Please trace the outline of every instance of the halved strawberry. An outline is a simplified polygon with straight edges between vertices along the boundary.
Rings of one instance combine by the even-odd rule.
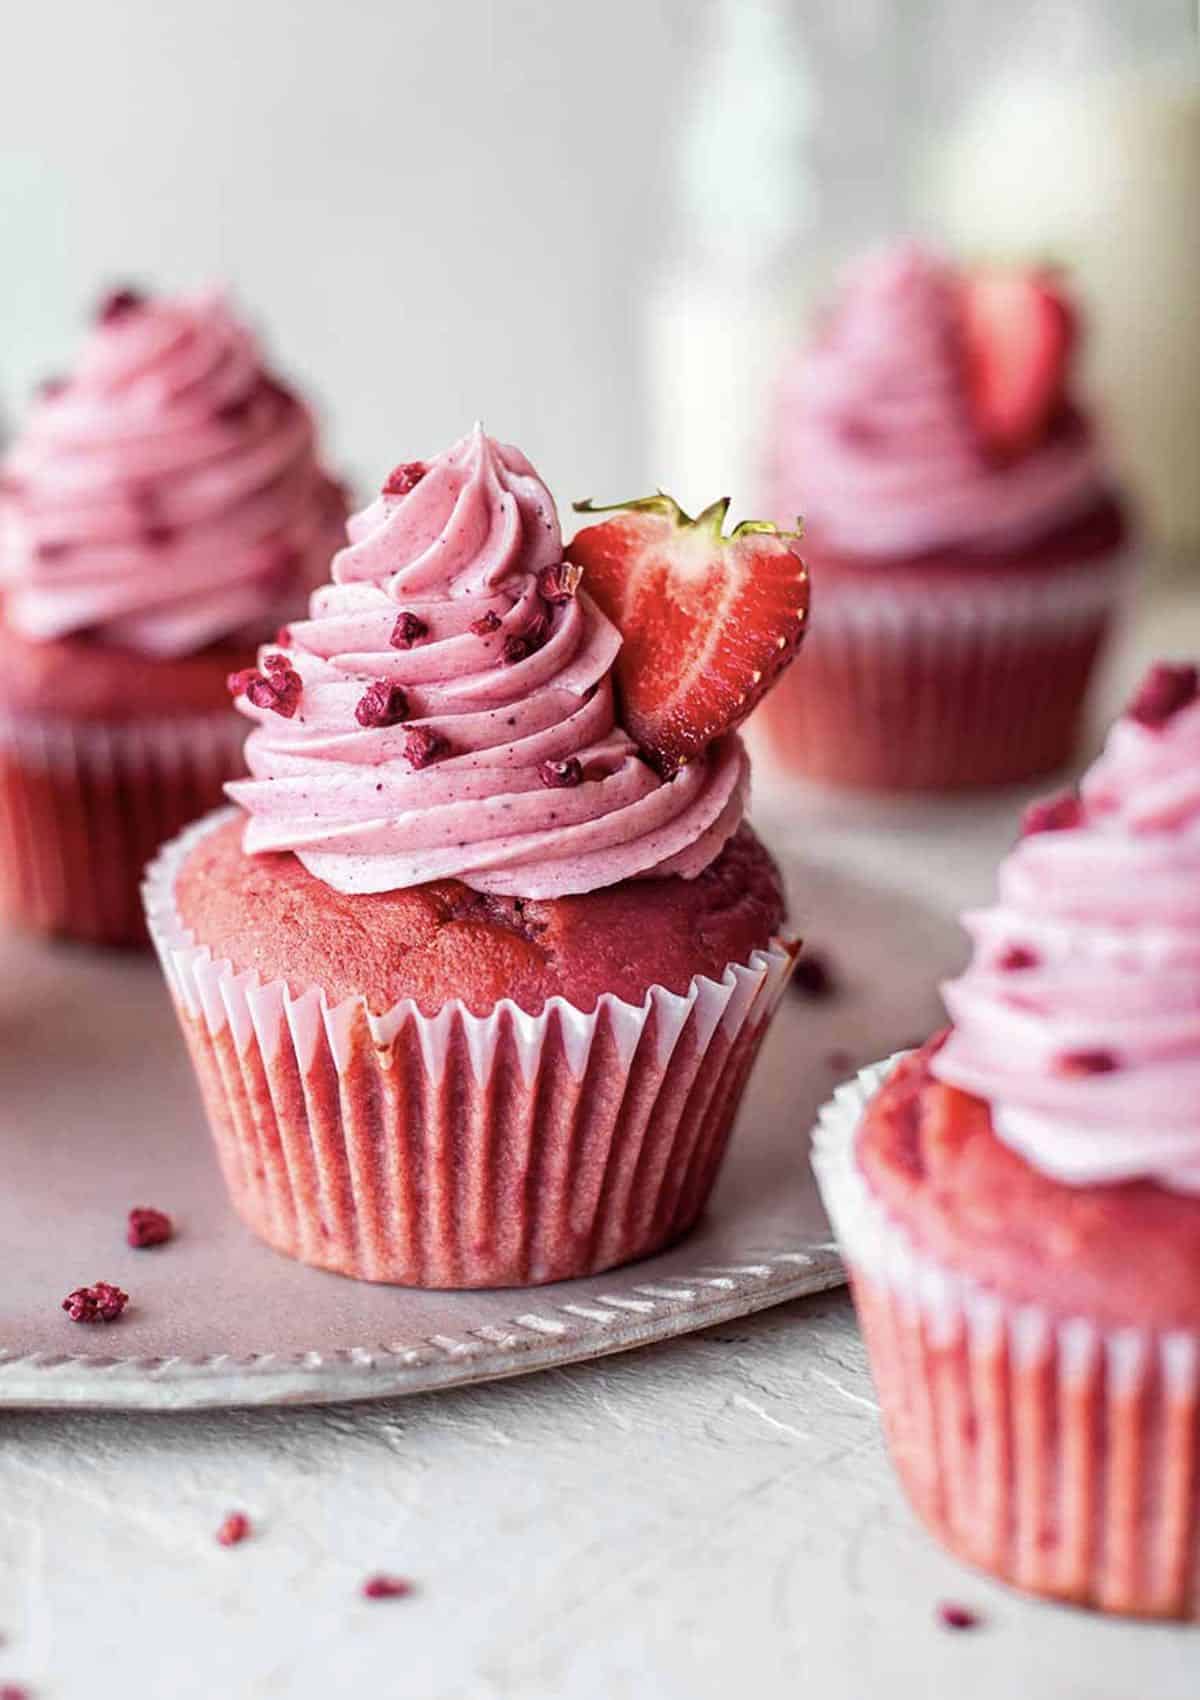
[[[963,332],[970,403],[974,423],[985,445],[1000,456],[1011,457],[1031,445],[1044,433],[1062,400],[1076,327],[1074,311],[1048,275],[1011,271],[983,271],[966,278],[962,289]]]
[[[671,773],[719,736],[744,720],[796,653],[805,629],[809,602],[808,573],[797,551],[798,533],[784,532],[768,522],[743,521],[727,538],[723,533],[729,498],[713,503],[693,521],[668,494],[660,494],[607,508],[576,502],[576,512],[614,515],[579,532],[567,548],[567,558],[584,569],[584,586],[625,638],[615,668],[624,725],[662,772]]]

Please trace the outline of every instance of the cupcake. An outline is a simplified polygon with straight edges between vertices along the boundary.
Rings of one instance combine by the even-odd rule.
[[[1179,1618],[1200,1616],[1200,841],[1200,699],[1195,666],[1155,668],[1079,792],[1035,807],[1000,873],[998,903],[967,918],[975,949],[969,969],[945,991],[953,1028],[893,1067],[870,1071],[826,1109],[814,1162],[851,1274],[893,1458],[916,1511],[951,1551],[1014,1585],[1113,1612]]]
[[[1034,274],[963,273],[909,244],[862,263],[815,343],[783,376],[770,445],[766,508],[780,516],[805,513],[805,551],[815,582],[819,622],[805,660],[754,723],[779,770],[835,785],[897,791],[941,790],[1024,781],[1067,764],[1076,747],[1086,689],[1127,579],[1127,524],[1089,421],[1071,394],[1070,367],[1077,338],[1075,312],[1054,279]]]
[[[692,523],[662,497],[620,512],[581,533],[566,560],[554,500],[526,458],[476,430],[436,460],[397,466],[374,502],[349,522],[349,542],[302,620],[234,685],[253,727],[245,748],[250,777],[227,787],[236,804],[186,831],[153,866],[145,889],[150,923],[193,1058],[231,1200],[249,1227],[280,1252],[357,1278],[430,1287],[520,1286],[593,1273],[664,1248],[688,1230],[710,1194],[745,1080],[791,964],[778,871],[743,819],[749,769],[735,724],[794,651],[804,624],[805,574],[791,538],[769,527],[724,538],[711,513]],[[648,620],[637,633],[645,677],[627,693],[645,743],[635,743],[622,717],[622,633],[599,605],[642,583],[651,562],[664,655],[655,669]],[[711,666],[712,622],[682,611],[695,593],[736,627],[742,642]],[[685,680],[676,642],[679,618],[691,618],[693,667]],[[786,619],[772,597],[788,585]]]
[[[253,661],[257,643],[303,604],[345,535],[343,494],[317,464],[313,417],[305,404],[264,368],[254,338],[219,295],[154,300],[123,289],[102,302],[73,375],[46,380],[0,475],[0,909],[11,921],[38,931],[118,946],[145,939],[139,885],[146,862],[166,839],[221,800],[224,781],[242,771],[240,722],[231,710],[225,678]]]

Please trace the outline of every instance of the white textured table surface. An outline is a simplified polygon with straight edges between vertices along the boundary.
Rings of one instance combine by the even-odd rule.
[[[959,1568],[925,1538],[904,1505],[883,1453],[871,1387],[848,1299],[842,1293],[805,1301],[638,1353],[506,1383],[373,1406],[159,1417],[0,1415],[0,1682],[27,1683],[32,1700],[215,1700],[318,1700],[345,1695],[403,1700],[777,1700],[807,1692],[829,1700],[936,1700],[964,1692],[976,1700],[1193,1700],[1200,1687],[1200,1632],[1116,1623],[1021,1599]],[[870,826],[853,807],[783,818],[768,787],[758,817],[768,832],[917,891],[942,909],[987,895],[995,856],[1011,832],[1013,801],[976,810],[899,810]],[[1146,653],[1200,648],[1200,610],[1193,595],[1160,600],[1116,662],[1109,700],[1118,700]],[[418,1585],[411,1599],[366,1603],[357,1594],[365,1574],[393,1570]],[[255,1521],[254,1539],[226,1551],[212,1537],[228,1509],[244,1507]],[[940,1628],[935,1609],[943,1599],[969,1604],[983,1620],[968,1634]]]

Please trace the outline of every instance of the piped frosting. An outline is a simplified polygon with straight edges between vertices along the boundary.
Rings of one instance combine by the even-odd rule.
[[[987,551],[1019,546],[1072,522],[1105,494],[1103,471],[1090,428],[1075,414],[1019,458],[1000,465],[984,451],[971,418],[965,377],[958,278],[948,264],[910,242],[870,256],[853,270],[814,344],[783,369],[768,452],[766,503],[774,516],[784,521],[802,510],[812,545],[880,559],[920,556],[948,546]]]
[[[0,501],[0,571],[6,621],[23,636],[41,642],[83,633],[157,658],[193,653],[219,640],[260,637],[322,578],[344,535],[344,497],[317,464],[314,421],[308,407],[265,369],[254,337],[218,293],[157,300],[121,290],[103,302],[73,374],[46,382],[4,467]]]
[[[989,1101],[996,1133],[1037,1168],[1058,1179],[1080,1185],[1149,1177],[1179,1190],[1200,1191],[1200,704],[1195,667],[1156,667],[1082,783],[1079,795],[1031,810],[1027,831],[1000,868],[998,902],[965,918],[975,944],[971,965],[944,993],[955,1027],[932,1067],[941,1079]]]
[[[748,767],[739,738],[729,734],[667,781],[650,768],[618,721],[610,672],[622,638],[565,564],[554,499],[524,456],[476,429],[436,460],[397,467],[377,499],[349,522],[349,546],[334,559],[331,584],[313,593],[309,620],[292,623],[285,644],[264,650],[257,676],[237,680],[239,707],[257,722],[245,749],[251,778],[228,788],[248,812],[247,852],[293,851],[309,871],[340,892],[379,892],[453,877],[480,891],[534,898],[580,893],[638,876],[696,875],[714,859],[742,819]]]

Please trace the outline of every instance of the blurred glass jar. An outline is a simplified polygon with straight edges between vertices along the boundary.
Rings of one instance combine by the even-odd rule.
[[[722,494],[733,497],[733,518],[752,516],[759,498],[761,437],[781,349],[794,342],[814,303],[825,294],[839,265],[860,247],[899,227],[903,216],[907,90],[908,29],[894,0],[861,0],[835,7],[779,0],[709,0],[707,7],[687,7],[689,26],[702,19],[700,42],[680,43],[691,64],[673,152],[672,206],[658,278],[647,306],[646,339],[650,421],[650,475],[695,510]]]
[[[1089,312],[1088,358],[1090,382],[1110,428],[1117,458],[1141,497],[1150,531],[1165,556],[1200,562],[1200,82],[1197,77],[1195,0],[1016,0],[1004,9],[1004,32],[988,31],[984,6],[956,8],[953,39],[944,44],[951,80],[963,94],[953,121],[929,140],[919,197],[931,220],[967,254],[1056,261],[1067,266]],[[986,78],[976,72],[980,62],[993,68]]]

